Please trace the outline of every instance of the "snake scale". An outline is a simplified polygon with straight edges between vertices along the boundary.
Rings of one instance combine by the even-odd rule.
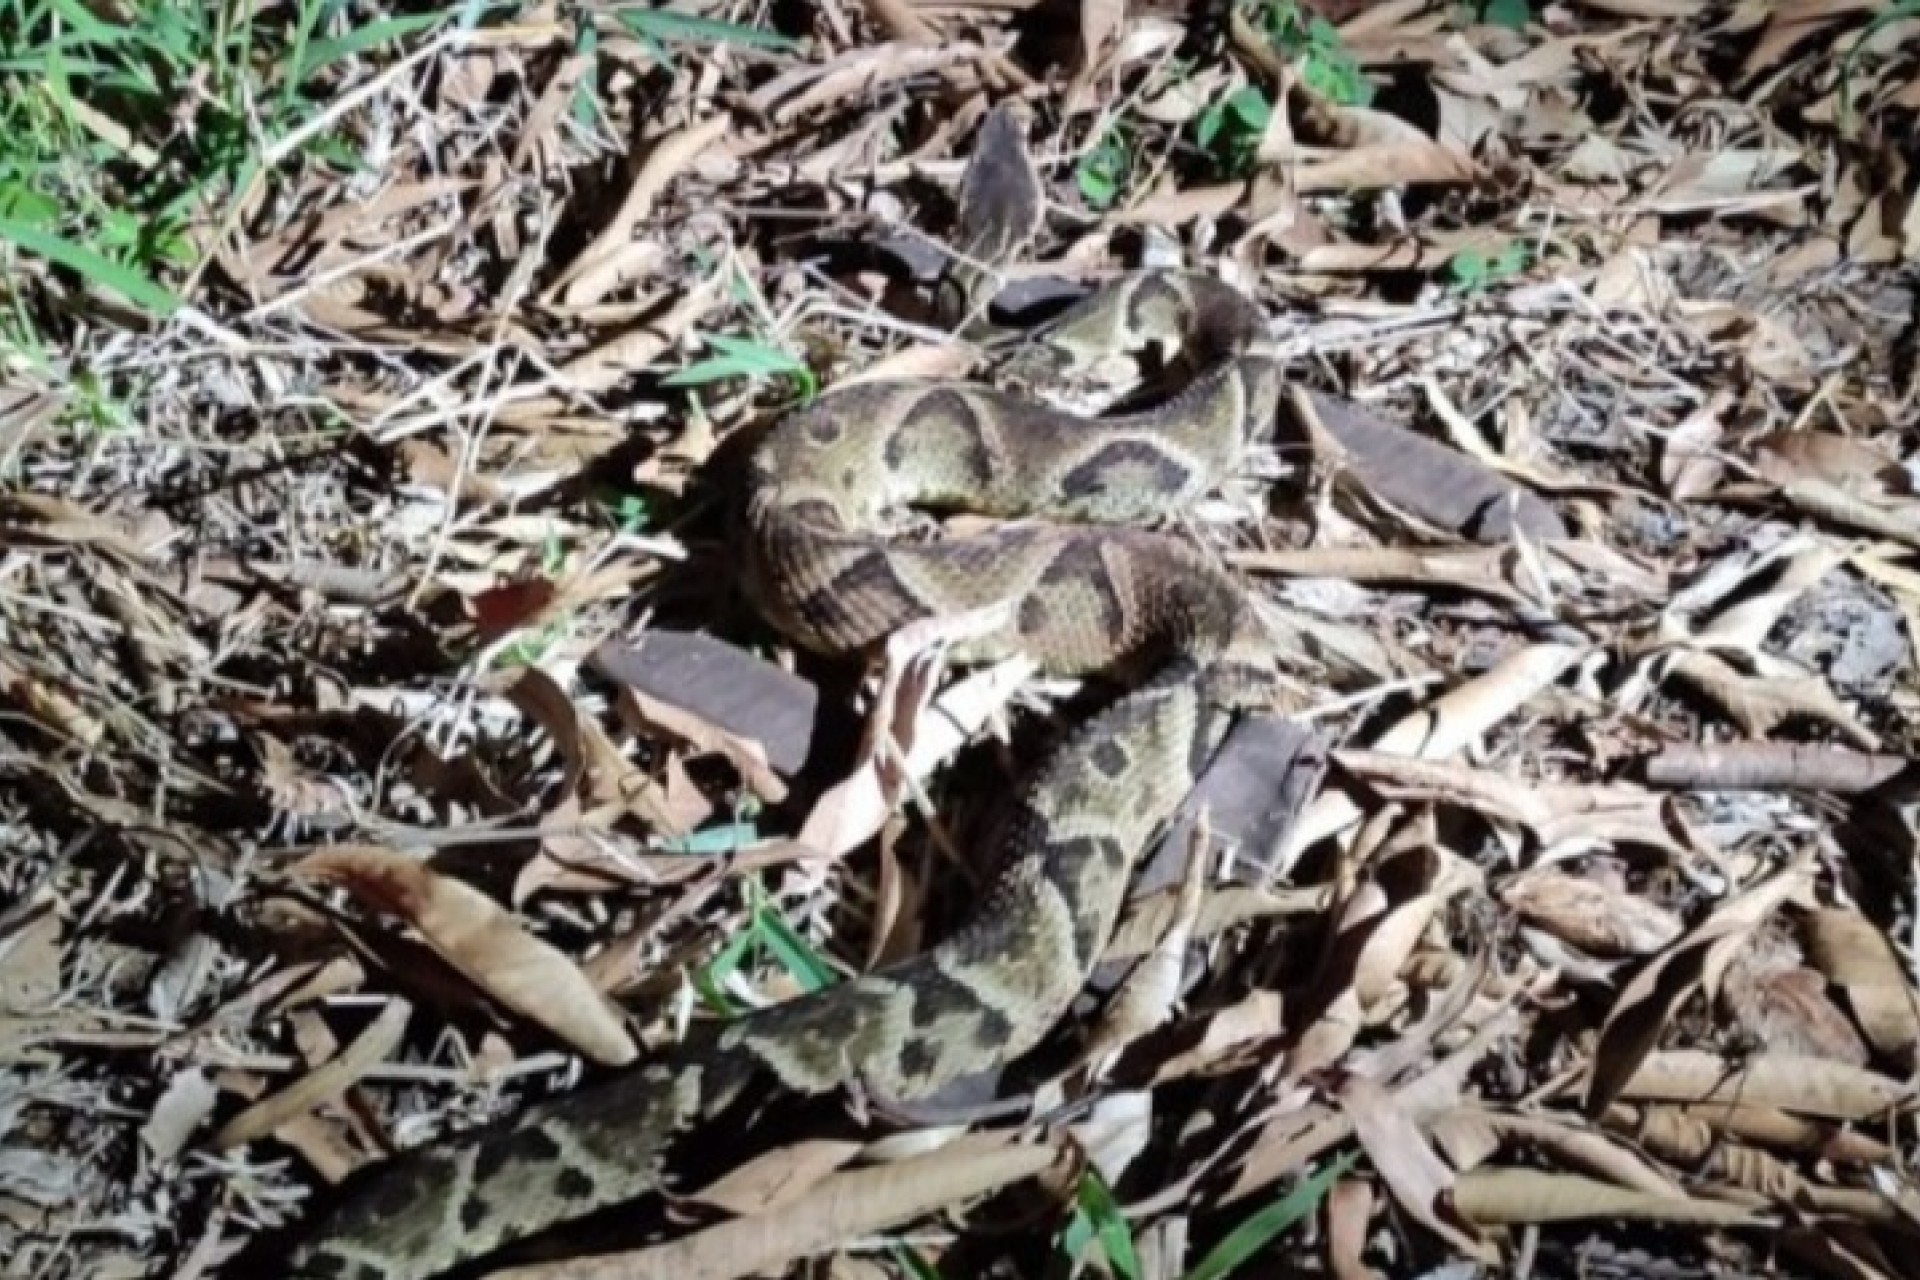
[[[907,624],[998,606],[998,626],[955,650],[963,661],[1022,651],[1053,673],[1132,673],[1126,692],[1064,739],[1015,804],[997,879],[983,905],[957,933],[905,962],[693,1034],[671,1056],[531,1107],[504,1123],[386,1161],[310,1231],[287,1264],[302,1280],[424,1280],[546,1229],[663,1188],[663,1159],[673,1140],[758,1087],[817,1094],[856,1084],[877,1098],[912,1100],[1034,1048],[1079,994],[1115,923],[1134,862],[1180,805],[1234,713],[1266,702],[1273,688],[1274,648],[1242,586],[1188,544],[1146,527],[1193,506],[1271,426],[1282,386],[1278,362],[1256,354],[1262,314],[1246,296],[1207,275],[1151,269],[1121,277],[1065,311],[1020,350],[1056,373],[1117,350],[1170,341],[1208,354],[1202,371],[1174,396],[1143,412],[1082,419],[982,385],[949,381],[860,382],[829,392],[778,422],[749,461],[744,527],[747,588],[770,622],[803,647],[831,654],[868,650]],[[1019,250],[1039,223],[1043,202],[1018,118],[1003,106],[986,115],[962,189],[958,264],[942,282],[942,311],[951,315],[986,298],[993,266]],[[900,510],[968,510],[1001,520],[979,535],[903,541],[887,525]]]

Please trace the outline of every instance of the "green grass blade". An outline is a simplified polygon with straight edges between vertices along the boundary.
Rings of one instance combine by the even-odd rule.
[[[160,316],[169,316],[183,305],[180,299],[140,271],[114,262],[78,244],[42,229],[10,219],[0,219],[0,238],[10,241],[22,249],[74,270],[96,285],[113,290],[139,306]]]
[[[733,853],[760,838],[757,825],[749,822],[738,822],[688,833],[662,841],[660,847],[665,852],[685,855],[716,856]]]
[[[335,62],[437,26],[454,16],[453,10],[434,13],[396,16],[353,29],[339,37],[313,42],[306,50],[303,59],[296,65],[294,82],[303,84],[319,71]]]
[[[912,1280],[944,1280],[938,1268],[909,1246],[896,1243],[889,1246],[889,1252],[905,1273]]]
[[[1083,1217],[1094,1239],[1098,1240],[1109,1266],[1123,1280],[1141,1280],[1142,1268],[1135,1248],[1130,1226],[1106,1184],[1096,1171],[1090,1168],[1081,1176],[1077,1192],[1077,1217]]]
[[[706,340],[721,354],[688,366],[662,379],[662,384],[668,386],[698,386],[732,377],[771,376],[785,374],[805,379],[811,372],[804,363],[788,353],[760,342],[711,333]]]
[[[1222,1280],[1252,1258],[1281,1234],[1314,1212],[1336,1181],[1347,1173],[1358,1159],[1357,1153],[1347,1153],[1305,1180],[1276,1202],[1250,1216],[1218,1243],[1183,1280]]]
[[[810,991],[818,991],[835,984],[840,978],[829,962],[816,951],[791,925],[780,912],[764,901],[756,891],[755,925],[763,942],[779,963],[797,980]]]
[[[735,44],[790,52],[800,49],[799,42],[776,32],[664,9],[621,7],[613,11],[617,20],[637,35],[667,41]]]

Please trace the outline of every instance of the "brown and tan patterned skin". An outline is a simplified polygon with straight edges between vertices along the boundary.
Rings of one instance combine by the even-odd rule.
[[[836,654],[869,649],[909,622],[1003,604],[1007,624],[960,655],[976,659],[1019,649],[1058,673],[1152,672],[1061,744],[1020,800],[990,897],[960,932],[909,961],[704,1032],[669,1057],[529,1109],[507,1123],[388,1161],[305,1239],[287,1273],[303,1280],[424,1280],[542,1230],[661,1188],[662,1158],[674,1139],[754,1087],[820,1093],[858,1083],[876,1096],[906,1101],[1020,1056],[1045,1036],[1078,993],[1112,930],[1134,862],[1182,801],[1235,711],[1267,700],[1275,658],[1242,587],[1185,542],[1139,528],[1189,509],[1272,423],[1280,391],[1280,367],[1252,352],[1261,319],[1252,302],[1208,276],[1150,271],[1122,279],[1066,313],[1022,357],[1061,370],[1106,352],[1168,337],[1219,355],[1180,396],[1141,415],[1089,422],[980,385],[932,382],[865,383],[828,394],[776,426],[750,465],[745,524],[748,586],[771,622],[805,647]],[[949,280],[948,305],[978,300],[992,262],[1016,252],[1040,207],[1017,122],[1002,109],[986,119],[963,203],[975,262]],[[888,535],[889,518],[906,509],[967,509],[1008,521],[979,536],[904,543]]]

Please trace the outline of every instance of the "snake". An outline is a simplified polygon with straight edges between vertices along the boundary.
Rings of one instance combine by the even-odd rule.
[[[1015,390],[962,379],[854,380],[784,414],[755,446],[744,474],[743,584],[767,622],[801,648],[825,655],[869,654],[909,625],[966,617],[984,620],[951,648],[957,663],[1024,653],[1046,673],[1112,678],[1124,691],[1063,736],[1015,795],[990,887],[956,931],[906,959],[732,1019],[697,1024],[673,1049],[493,1123],[380,1161],[299,1239],[284,1271],[300,1280],[426,1280],[585,1215],[667,1190],[667,1159],[677,1142],[757,1089],[816,1095],[849,1088],[906,1104],[1015,1061],[1046,1039],[1083,990],[1123,907],[1134,863],[1168,825],[1237,714],[1273,704],[1277,655],[1251,592],[1214,559],[1167,527],[1209,493],[1272,428],[1283,388],[1280,360],[1260,351],[1265,318],[1246,293],[1202,271],[1150,267],[1115,276],[1026,336],[1006,362],[1021,378],[1082,373],[1113,352],[1155,348],[1197,353],[1201,368],[1159,403],[1101,416],[1076,415]],[[984,115],[962,180],[953,261],[938,283],[936,309],[965,333],[993,330],[982,314],[1007,262],[1032,240],[1046,206],[1020,114],[1003,102]],[[968,511],[987,527],[947,536],[913,536],[911,523]]]

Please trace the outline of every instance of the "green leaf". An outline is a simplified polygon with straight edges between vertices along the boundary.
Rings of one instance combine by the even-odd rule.
[[[1489,24],[1503,27],[1517,31],[1524,31],[1533,18],[1529,0],[1486,0],[1481,13],[1482,20]]]
[[[1885,27],[1903,19],[1920,15],[1920,0],[1896,0],[1872,17],[1843,56],[1839,66],[1840,120],[1844,128],[1850,131],[1855,123],[1852,104],[1851,77],[1853,69],[1866,45]]]
[[[736,822],[688,833],[661,841],[660,847],[663,851],[686,855],[718,856],[732,853],[760,838],[756,824]]]
[[[730,1016],[735,1012],[735,1004],[724,994],[724,985],[727,979],[738,970],[748,950],[755,943],[756,932],[749,928],[737,934],[705,965],[698,967],[690,976],[696,992],[718,1012]]]
[[[1256,1255],[1278,1236],[1314,1212],[1336,1181],[1347,1173],[1358,1159],[1357,1153],[1348,1153],[1305,1180],[1276,1202],[1250,1216],[1224,1238],[1186,1275],[1185,1280],[1222,1280]]]
[[[335,62],[439,25],[453,16],[450,10],[434,13],[395,16],[349,30],[342,36],[313,43],[295,68],[294,81],[303,84],[319,71]]]
[[[796,51],[801,47],[799,42],[776,32],[697,16],[668,9],[621,7],[613,11],[619,21],[637,35],[663,41],[678,41],[708,43],[726,43],[786,51]]]
[[[59,204],[50,197],[24,183],[9,181],[0,183],[0,218],[11,218],[35,227],[46,227],[56,223],[60,209]]]
[[[779,911],[762,899],[756,886],[755,926],[764,944],[777,961],[810,992],[822,990],[839,982],[839,976],[830,963],[799,934]]]
[[[1519,241],[1510,241],[1493,250],[1477,247],[1463,249],[1453,255],[1447,262],[1448,274],[1455,286],[1466,292],[1478,291],[1497,281],[1519,274],[1527,266],[1530,254],[1526,244]]]
[[[911,1247],[896,1243],[889,1246],[889,1251],[905,1273],[913,1280],[943,1280],[940,1271]]]
[[[618,527],[624,533],[640,533],[651,523],[653,516],[651,505],[644,494],[622,494],[619,498],[613,513]]]
[[[721,355],[697,362],[661,379],[664,386],[699,386],[733,377],[791,375],[810,383],[813,373],[804,363],[789,353],[753,340],[711,333],[706,339]]]
[[[1108,1264],[1124,1280],[1140,1280],[1142,1270],[1129,1225],[1106,1184],[1096,1171],[1089,1167],[1081,1177],[1077,1191],[1075,1216],[1069,1224],[1063,1246],[1074,1260],[1078,1261],[1090,1239],[1097,1239]]]
[[[59,235],[12,219],[0,219],[0,239],[11,241],[22,249],[74,270],[93,283],[118,293],[142,308],[161,316],[171,315],[183,305],[180,299],[137,269],[114,262]]]
[[[1119,197],[1131,167],[1131,155],[1125,131],[1116,127],[1103,136],[1097,145],[1085,154],[1075,167],[1076,186],[1090,207],[1101,210],[1111,207]]]
[[[1263,131],[1270,121],[1272,107],[1261,90],[1248,85],[1236,91],[1226,99],[1227,109],[1247,128],[1254,131]]]
[[[571,94],[570,115],[582,128],[590,128],[595,121],[598,111],[598,86],[597,65],[594,58],[599,46],[599,31],[590,24],[582,24],[575,45],[575,54],[585,59],[583,70]]]

